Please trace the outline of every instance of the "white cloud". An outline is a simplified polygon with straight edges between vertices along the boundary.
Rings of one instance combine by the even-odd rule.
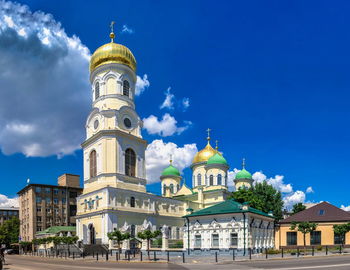
[[[126,25],[123,25],[121,32],[124,33],[133,34],[134,32],[135,31]]]
[[[166,97],[165,98],[165,99],[161,105],[160,108],[161,109],[167,108],[168,109],[174,109],[174,101],[173,101],[175,97],[170,91],[171,89],[171,87],[168,87],[168,88],[165,93],[164,93]]]
[[[0,147],[4,154],[22,153],[27,156],[42,156],[70,154],[80,148],[80,144],[84,138],[84,123],[90,109],[90,96],[89,73],[88,69],[90,53],[87,47],[75,36],[69,37],[59,23],[54,20],[52,15],[41,12],[31,12],[27,6],[10,2],[0,1],[0,88],[1,92],[0,107]]]
[[[232,171],[228,171],[228,182],[227,184],[229,191],[235,191],[234,181],[236,174],[241,170],[239,170],[236,168],[235,167]]]
[[[179,169],[181,173],[182,170],[190,165],[192,161],[194,156],[197,152],[197,148],[195,143],[191,144],[186,144],[182,147],[177,146],[175,143],[170,142],[166,143],[161,140],[155,140],[148,145],[145,154],[146,162],[147,180],[149,184],[161,181],[159,178],[163,169],[167,167],[169,164],[170,155],[172,155],[173,165]]]
[[[144,127],[150,135],[151,134],[157,134],[163,137],[171,136],[175,134],[180,134],[191,126],[192,123],[189,121],[184,121],[184,126],[179,127],[178,128],[176,119],[172,116],[170,114],[166,113],[166,115],[165,113],[160,121],[156,116],[152,115],[148,117],[143,119]]]
[[[10,198],[5,195],[1,194],[0,195],[0,207],[13,207],[11,206],[17,207],[19,206],[18,197]]]
[[[304,192],[299,190],[295,191],[295,192],[288,195],[283,198],[284,204],[284,208],[288,209],[289,211],[293,206],[294,204],[299,203],[304,203],[305,201],[306,196]]]
[[[150,83],[148,79],[148,75],[146,74],[144,74],[142,78],[139,76],[137,76],[136,86],[135,91],[135,95],[138,96],[142,94],[150,85]]]
[[[314,193],[314,191],[312,187],[310,186],[306,189],[306,193]]]
[[[348,206],[341,205],[341,207],[340,208],[345,211],[350,211],[350,205]]]
[[[292,185],[290,184],[285,184],[283,180],[285,176],[277,175],[273,178],[267,178],[265,174],[264,175],[261,171],[259,172],[255,172],[252,176],[253,178],[257,183],[262,182],[266,180],[268,184],[270,184],[271,185],[282,193],[289,193],[293,191]]]
[[[190,101],[189,98],[186,97],[182,99],[182,103],[183,111],[186,111],[190,105]]]

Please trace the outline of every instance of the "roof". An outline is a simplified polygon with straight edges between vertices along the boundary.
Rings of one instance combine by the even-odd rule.
[[[11,206],[13,207],[0,207],[0,211],[6,211],[4,210],[8,211],[6,210],[13,211],[19,211],[19,207],[17,207]]]
[[[226,159],[221,155],[217,153],[214,156],[210,157],[208,161],[207,160],[207,164],[219,164],[228,165]]]
[[[169,165],[168,167],[163,170],[162,175],[163,176],[180,176],[180,173],[178,169],[172,165]]]
[[[43,231],[41,231],[37,233],[38,235],[45,234],[56,234],[62,232],[74,232],[76,231],[76,227],[74,226],[53,226],[48,228]]]
[[[246,170],[244,168],[236,174],[235,179],[252,179],[252,175]]]
[[[79,187],[63,186],[57,185],[41,184],[33,184],[35,183],[27,185],[24,188],[17,192],[19,195],[31,187],[40,187],[44,188],[46,187],[62,189],[77,190],[83,190],[83,188]]]
[[[242,204],[238,202],[233,199],[230,199],[225,201],[203,209],[197,211],[185,216],[186,217],[202,216],[211,215],[223,214],[236,213],[244,213],[248,212],[272,218],[274,218],[274,217],[270,215],[252,207],[248,207],[248,209],[247,210],[243,210],[243,204]]]
[[[339,208],[327,202],[322,202],[305,210],[304,210],[293,215],[287,218],[280,221],[281,224],[296,222],[328,222],[345,221],[350,222],[350,213]]]

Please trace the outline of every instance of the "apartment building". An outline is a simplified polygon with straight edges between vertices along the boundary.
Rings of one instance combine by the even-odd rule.
[[[58,178],[58,185],[34,184],[30,184],[18,192],[19,198],[20,239],[22,241],[31,241],[35,236],[36,232],[42,231],[52,226],[76,226],[75,217],[77,210],[77,204],[76,199],[82,192],[79,182],[79,175],[65,174]]]
[[[0,225],[1,225],[7,220],[11,219],[13,217],[19,217],[19,208],[17,207],[0,207]]]

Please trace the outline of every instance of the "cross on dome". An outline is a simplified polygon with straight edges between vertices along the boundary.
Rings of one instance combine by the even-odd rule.
[[[111,41],[113,44],[115,36],[114,31],[114,26],[115,22],[113,20],[110,25],[111,32],[110,35]]]

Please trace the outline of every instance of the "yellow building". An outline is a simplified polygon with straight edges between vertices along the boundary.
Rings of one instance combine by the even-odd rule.
[[[146,192],[145,150],[148,143],[141,136],[142,122],[136,111],[134,100],[135,96],[136,76],[136,61],[131,51],[126,47],[113,41],[115,37],[113,30],[110,35],[111,41],[97,49],[92,55],[90,63],[90,78],[92,94],[92,110],[86,121],[86,140],[82,143],[84,164],[84,190],[82,195],[78,197],[77,228],[77,236],[86,244],[109,244],[107,233],[117,229],[126,232],[130,232],[133,237],[140,231],[147,229],[155,230],[162,229],[164,239],[182,239],[184,221],[182,217],[190,211],[203,208],[225,200],[228,194],[227,187],[227,174],[229,166],[221,153],[210,145],[210,139],[208,134],[207,146],[196,154],[192,164],[193,174],[193,189],[181,184],[181,174],[172,164],[164,170],[160,177],[162,182],[162,197]],[[128,248],[135,243],[124,243],[124,248]]]
[[[339,236],[335,235],[333,229],[333,225],[348,223],[350,222],[350,213],[326,202],[323,202],[293,215],[281,221],[275,235],[275,247],[278,248],[290,246],[304,246],[303,233],[290,229],[293,222],[313,222],[317,224],[316,230],[314,232],[306,234],[306,245],[308,246],[312,245],[317,246],[321,245],[326,246],[341,244],[341,240]],[[347,233],[345,239],[345,244],[350,244],[350,233]]]

